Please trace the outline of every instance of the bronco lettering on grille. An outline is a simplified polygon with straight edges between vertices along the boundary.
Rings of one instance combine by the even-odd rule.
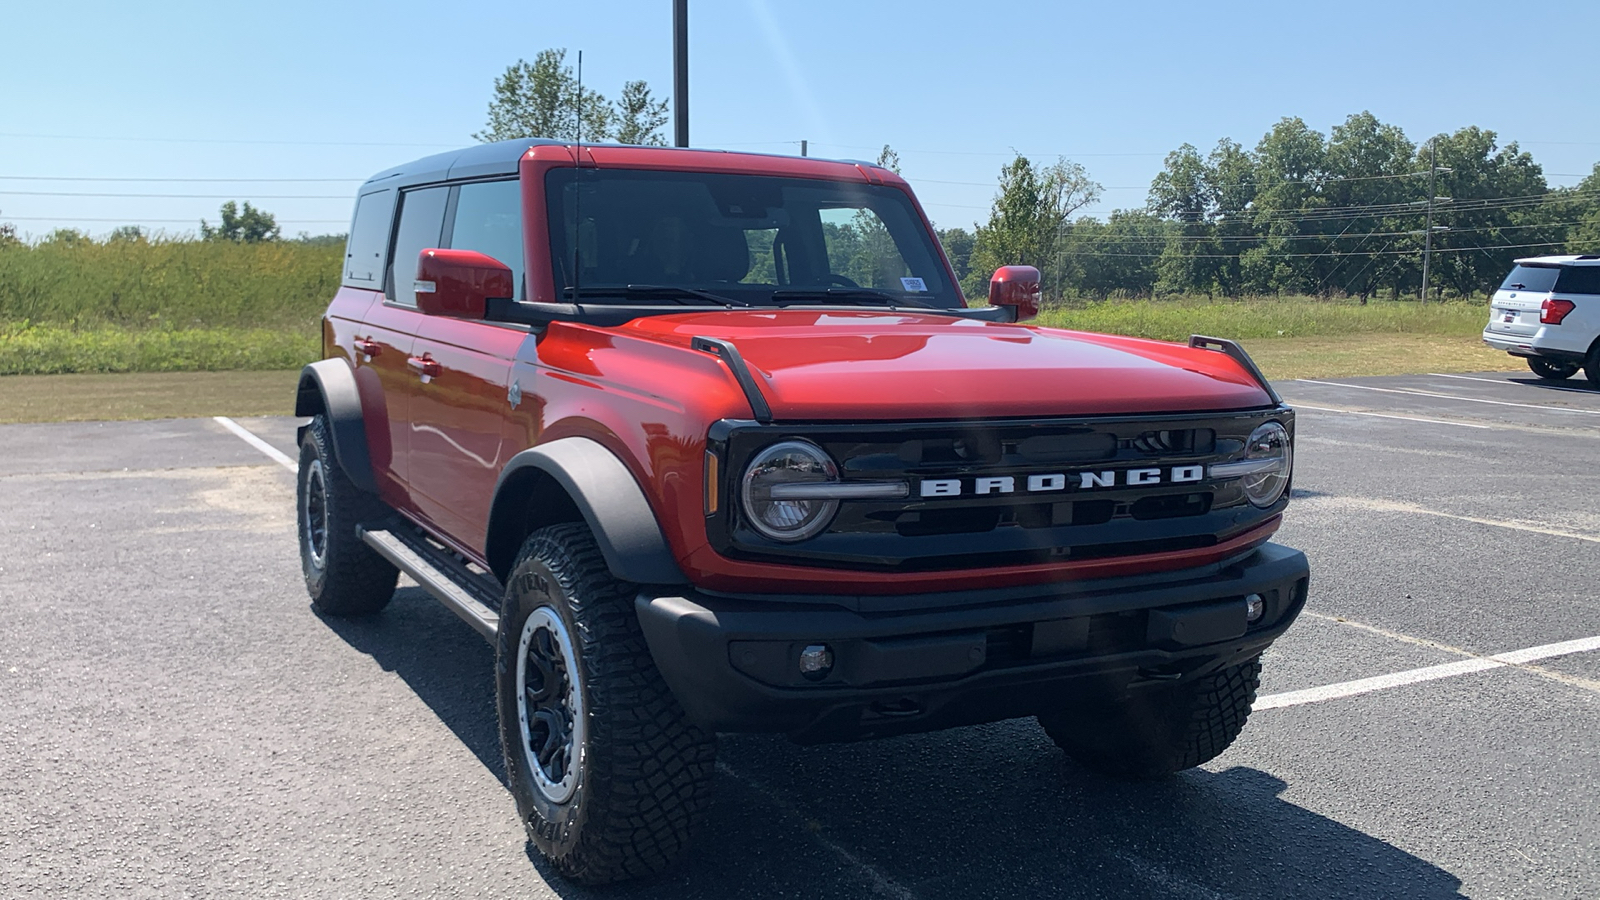
[[[1190,465],[1167,468],[1147,468],[998,476],[982,476],[970,478],[922,479],[918,496],[926,498],[993,495],[1018,493],[1042,493],[1064,491],[1070,484],[1080,490],[1130,486],[1137,487],[1200,482],[1204,477],[1204,465]]]

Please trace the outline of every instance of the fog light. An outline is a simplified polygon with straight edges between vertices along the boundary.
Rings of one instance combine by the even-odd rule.
[[[1264,598],[1259,594],[1251,594],[1246,596],[1246,615],[1247,621],[1252,623],[1261,619],[1265,610]]]
[[[799,670],[803,677],[814,681],[826,678],[831,671],[834,662],[833,653],[829,647],[821,644],[806,646],[802,651],[799,658]]]

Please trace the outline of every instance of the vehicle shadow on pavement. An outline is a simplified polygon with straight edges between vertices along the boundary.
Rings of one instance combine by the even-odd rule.
[[[528,846],[525,853],[553,891],[565,898],[843,896],[906,898],[1055,897],[1138,898],[1169,897],[1401,896],[1426,900],[1460,897],[1460,881],[1449,873],[1386,842],[1279,798],[1288,785],[1268,773],[1244,766],[1190,771],[1160,782],[1119,782],[1095,775],[1068,760],[1030,719],[857,744],[798,746],[779,736],[725,735],[721,738],[714,808],[686,864],[661,878],[596,890],[564,880]],[[493,690],[493,650],[472,630],[417,588],[402,588],[382,615],[368,619],[323,619],[347,643],[402,679],[498,780],[503,781]]]
[[[504,763],[499,743],[493,674],[494,650],[483,638],[419,587],[401,587],[383,612],[373,617],[344,619],[323,616],[323,623],[355,649],[373,658],[383,669],[399,676],[499,781],[504,784]]]
[[[717,801],[708,827],[686,867],[655,882],[596,891],[565,883],[536,861],[553,889],[569,900],[592,897],[865,896],[932,898],[1014,897],[1181,898],[1328,896],[1459,898],[1460,881],[1448,872],[1376,838],[1279,798],[1286,783],[1257,769],[1195,770],[1161,782],[1127,783],[1098,777],[1068,761],[1029,720],[853,745],[801,747],[774,736],[725,736],[721,743]]]

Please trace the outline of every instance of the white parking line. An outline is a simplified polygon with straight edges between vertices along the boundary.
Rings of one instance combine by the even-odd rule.
[[[1480,429],[1491,429],[1491,426],[1460,422],[1391,414],[1377,413],[1346,409],[1311,406],[1291,401],[1290,405],[1297,410],[1303,409],[1308,410],[1321,411],[1411,421],[1434,424],[1441,424]]]
[[[223,416],[215,416],[213,420],[291,472],[298,473],[297,463],[290,457],[246,429],[230,418]]]
[[[854,868],[868,880],[874,894],[894,900],[917,900],[916,894],[891,878],[879,869],[829,838],[800,810],[762,781],[736,771],[724,761],[718,760],[715,764],[716,770],[727,776],[743,783],[766,798],[782,811],[804,824],[807,833],[817,842]]]
[[[1353,696],[1396,687],[1500,668],[1520,666],[1534,661],[1578,653],[1600,650],[1600,636],[1596,636],[1544,645],[1485,657],[1480,657],[1307,689],[1265,695],[1257,699],[1254,709],[1258,711],[1300,705]]]
[[[1376,512],[1389,512],[1430,516],[1502,528],[1596,543],[1600,543],[1600,536],[1550,527],[1541,523],[1502,520],[1451,513],[1402,502],[1381,499],[1329,494],[1302,498],[1298,502],[1303,506],[1307,504],[1360,509]]]
[[[1432,377],[1439,377],[1463,380],[1470,380],[1488,383],[1506,385],[1517,387],[1526,384],[1504,380],[1443,373],[1428,373]],[[1572,392],[1600,396],[1596,391],[1588,389],[1568,387],[1552,384],[1532,384],[1532,386],[1542,389]]]
[[[1464,397],[1441,393],[1418,390],[1399,389],[1321,381],[1308,379],[1297,379],[1297,382],[1395,394],[1421,396],[1433,398],[1460,401],[1579,414],[1600,415],[1600,410],[1577,409]]]

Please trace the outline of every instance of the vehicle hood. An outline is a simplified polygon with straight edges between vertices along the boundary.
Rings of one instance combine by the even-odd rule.
[[[643,317],[622,327],[632,335],[687,347],[695,335],[730,340],[753,372],[777,420],[903,420],[1092,415],[1233,410],[1271,405],[1270,397],[1243,366],[1224,354],[1173,343],[935,315],[838,310],[739,311]]]

